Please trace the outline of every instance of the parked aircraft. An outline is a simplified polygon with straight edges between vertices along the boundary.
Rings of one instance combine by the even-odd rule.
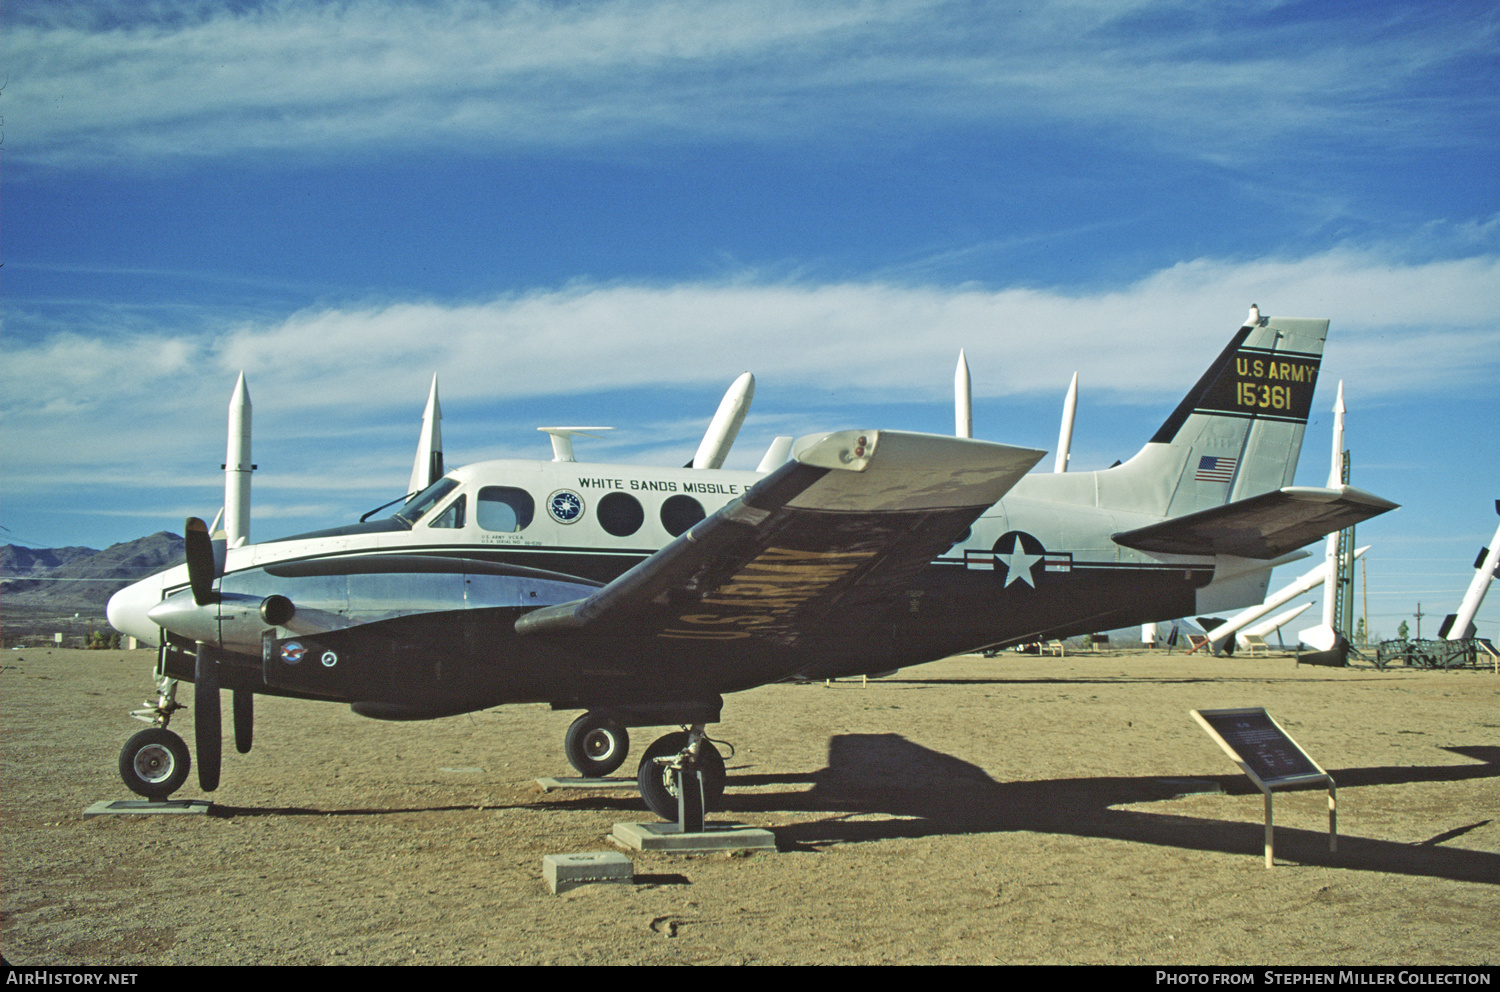
[[[185,783],[190,760],[186,744],[169,729],[178,680],[192,680],[199,785],[216,789],[221,767],[220,689],[232,692],[234,737],[241,753],[251,747],[254,694],[326,700],[380,720],[430,719],[519,702],[583,711],[565,735],[566,755],[586,775],[606,775],[625,761],[631,728],[679,725],[644,751],[636,775],[647,806],[675,820],[680,782],[700,782],[710,809],[723,796],[725,763],[704,730],[721,718],[723,696],[775,681],[853,676],[920,664],[961,652],[1059,638],[1260,603],[1273,567],[1326,534],[1394,508],[1394,503],[1353,488],[1292,486],[1327,329],[1327,320],[1262,317],[1254,310],[1139,454],[1107,470],[1027,474],[1045,452],[972,439],[876,429],[839,431],[776,444],[759,471],[720,470],[712,452],[681,469],[569,462],[573,428],[553,428],[554,461],[491,460],[443,472],[428,429],[413,477],[432,482],[386,517],[272,541],[216,540],[200,519],[187,521],[187,562],[123,589],[108,604],[111,625],[159,648],[160,698],[141,715],[154,725],[130,739],[120,757],[121,777],[137,794],[163,799]],[[720,411],[737,429],[743,408]]]

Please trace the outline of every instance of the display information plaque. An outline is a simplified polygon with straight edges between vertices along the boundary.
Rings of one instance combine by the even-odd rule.
[[[1263,707],[1225,710],[1191,710],[1191,715],[1208,733],[1263,793],[1265,798],[1265,858],[1268,869],[1273,865],[1273,816],[1272,789],[1326,783],[1329,796],[1329,849],[1336,852],[1336,787],[1332,777],[1306,754]]]

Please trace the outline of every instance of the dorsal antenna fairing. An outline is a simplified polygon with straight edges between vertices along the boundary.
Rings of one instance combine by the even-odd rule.
[[[552,446],[554,462],[574,462],[575,458],[571,438],[575,436],[599,437],[594,432],[609,431],[615,428],[600,426],[585,426],[583,427],[539,427],[538,430],[549,434]]]

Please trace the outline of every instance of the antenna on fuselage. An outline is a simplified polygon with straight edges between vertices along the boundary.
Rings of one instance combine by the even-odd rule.
[[[538,430],[550,434],[554,462],[571,462],[575,461],[571,438],[576,435],[596,437],[592,432],[613,430],[612,427],[539,427]]]
[[[751,373],[745,371],[734,381],[726,392],[690,464],[692,469],[717,469],[721,468],[744,420],[753,399],[755,379]]]
[[[440,423],[442,416],[438,396],[438,382],[436,372],[433,377],[429,395],[425,409],[412,472],[408,486],[408,501],[444,476],[444,465]]]

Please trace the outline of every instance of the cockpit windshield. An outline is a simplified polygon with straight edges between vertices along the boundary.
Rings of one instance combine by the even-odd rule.
[[[404,521],[409,525],[413,525],[438,503],[459,485],[459,481],[449,478],[442,478],[418,494],[390,516]]]

